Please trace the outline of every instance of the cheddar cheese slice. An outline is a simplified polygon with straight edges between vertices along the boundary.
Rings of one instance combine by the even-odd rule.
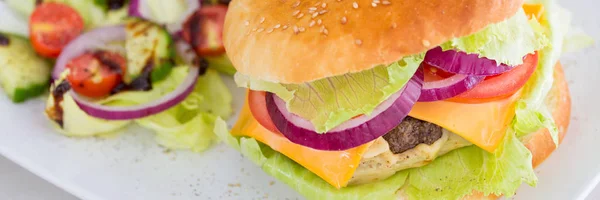
[[[409,116],[436,124],[450,131],[459,135],[472,143],[489,152],[494,152],[506,134],[506,131],[515,115],[515,108],[516,102],[520,99],[522,92],[520,91],[510,97],[505,99],[486,103],[476,104],[469,104],[446,101],[426,102],[420,102],[416,103],[409,114]]]
[[[306,147],[293,143],[283,136],[272,132],[261,126],[253,116],[249,108],[248,102],[246,101],[239,118],[231,131],[232,135],[237,136],[246,136],[254,138],[288,157],[317,175],[338,189],[346,186],[357,168],[363,155],[370,146],[372,142],[354,148],[343,151],[322,151]]]

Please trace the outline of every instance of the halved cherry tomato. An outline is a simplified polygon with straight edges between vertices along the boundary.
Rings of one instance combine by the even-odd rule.
[[[183,26],[183,33],[182,33],[184,40],[191,44],[191,45],[199,56],[215,56],[223,54],[225,51],[222,38],[223,28],[227,6],[221,5],[210,5],[208,6],[203,6],[187,19]]]
[[[84,29],[84,23],[82,18],[77,11],[66,5],[58,3],[45,3],[38,6],[34,11],[30,17],[30,31],[30,39],[36,52],[43,56],[51,58],[56,58],[67,44],[81,34]]]
[[[102,51],[92,53],[87,53],[77,57],[70,61],[67,65],[67,67],[70,71],[67,77],[67,79],[74,91],[85,96],[94,98],[103,97],[110,94],[113,89],[122,81],[122,75],[126,70],[126,59],[122,56],[116,53]]]
[[[526,56],[522,65],[517,66],[511,70],[502,74],[488,77],[472,89],[453,98],[449,99],[449,101],[464,103],[483,103],[505,98],[510,96],[522,88],[533,74],[537,68],[538,62],[538,54],[531,54]]]
[[[251,112],[255,119],[265,128],[270,131],[274,133],[281,134],[276,127],[272,121],[267,109],[266,100],[266,92],[260,91],[248,90],[248,101]]]

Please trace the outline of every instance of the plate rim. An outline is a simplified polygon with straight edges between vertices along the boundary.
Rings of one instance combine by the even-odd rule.
[[[45,168],[38,165],[33,161],[23,156],[18,156],[17,154],[1,145],[0,146],[0,154],[12,162],[21,167],[29,172],[66,192],[80,199],[91,200],[105,200],[93,192],[69,181],[54,175],[50,171]]]

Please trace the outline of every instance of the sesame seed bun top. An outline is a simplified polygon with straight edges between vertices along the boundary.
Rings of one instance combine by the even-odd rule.
[[[224,27],[224,44],[228,55],[238,72],[262,80],[284,83],[301,83],[338,75],[366,70],[382,64],[389,64],[405,56],[423,52],[451,39],[475,33],[490,24],[500,22],[514,15],[521,7],[523,0],[433,0],[426,1],[417,0],[233,0],[230,4]]]

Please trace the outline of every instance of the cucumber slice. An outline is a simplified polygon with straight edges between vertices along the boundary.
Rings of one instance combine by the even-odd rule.
[[[12,101],[16,103],[22,102],[26,100],[40,95],[46,91],[48,87],[50,78],[50,65],[48,62],[37,55],[26,39],[17,36],[0,33],[0,40],[4,40],[0,44],[0,85]]]
[[[162,80],[167,77],[174,65],[175,50],[171,36],[166,29],[154,23],[140,19],[135,18],[128,21],[126,25],[127,39],[126,37],[125,47],[127,55],[128,65],[124,80],[126,83],[130,83],[143,73],[145,68],[152,67],[151,76],[151,81],[156,82]]]

